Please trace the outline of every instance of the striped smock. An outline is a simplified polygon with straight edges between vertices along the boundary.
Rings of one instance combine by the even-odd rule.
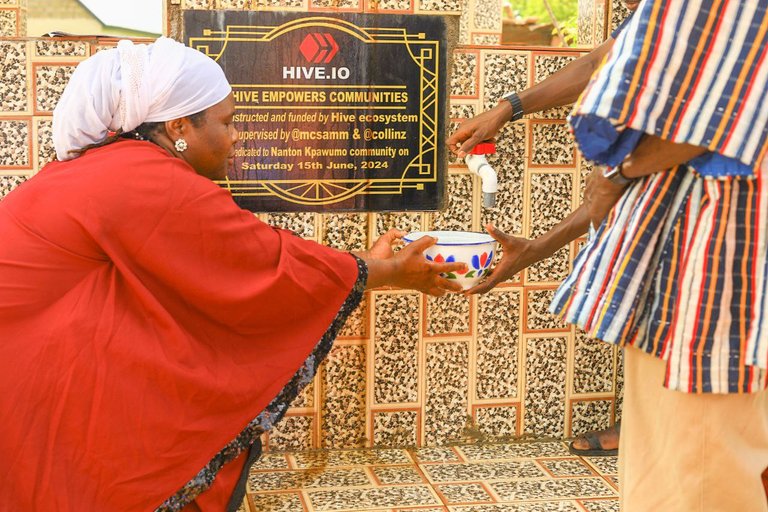
[[[768,142],[768,28],[767,1],[657,1],[644,1],[617,39],[613,49],[576,106],[571,118],[574,134],[585,157],[606,165],[616,165],[628,155],[644,133],[707,147],[711,151],[677,168],[637,180],[630,186],[575,260],[573,270],[556,293],[550,310],[585,329],[590,336],[619,345],[632,345],[667,361],[666,388],[697,393],[753,393],[768,387],[768,304],[766,284],[768,277],[768,163],[764,158]]]

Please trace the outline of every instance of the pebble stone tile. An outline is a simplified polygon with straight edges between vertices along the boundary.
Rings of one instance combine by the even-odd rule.
[[[419,337],[419,295],[415,293],[399,294],[382,293],[375,295],[375,308],[373,356],[373,399],[375,404],[415,403],[418,399],[419,367],[418,341]]]
[[[574,501],[559,501],[547,501],[525,502],[510,504],[477,505],[463,506],[453,506],[449,507],[449,512],[583,512]]]
[[[426,335],[429,336],[455,334],[470,334],[470,313],[471,299],[463,295],[459,294],[448,293],[441,297],[426,296]]]
[[[596,499],[594,500],[580,500],[580,502],[587,512],[620,512],[619,499]]]
[[[502,3],[498,0],[475,0],[474,21],[474,26],[478,31],[493,32],[501,32],[502,24],[501,14],[502,10]]]
[[[19,11],[16,9],[0,9],[0,37],[15,37],[20,35],[19,30]]]
[[[417,438],[419,414],[415,411],[404,411],[385,411],[373,413],[373,446],[406,447],[416,447],[418,440]]]
[[[188,10],[196,9],[207,10],[214,9],[216,5],[215,0],[182,0],[182,4],[184,9],[190,9]]]
[[[296,8],[306,7],[306,0],[253,0],[253,7],[251,7],[255,9],[262,8],[279,8],[283,7]]]
[[[563,337],[553,337],[549,338],[527,338],[526,343],[526,368],[525,372],[526,384],[526,393],[524,402],[523,427],[523,433],[536,436],[546,436],[561,438],[565,436],[565,426],[566,364],[565,359],[567,347],[567,339]]]
[[[339,339],[344,338],[362,338],[367,336],[368,326],[368,317],[370,305],[368,295],[365,295],[356,309],[350,314],[345,323],[338,336]]]
[[[590,0],[591,1],[578,1],[578,8],[577,33],[577,44],[581,46],[593,47],[596,46],[595,21],[596,11],[595,13],[594,2]]]
[[[520,337],[520,294],[518,290],[510,291],[501,289],[478,297],[478,319],[476,351],[475,387],[477,399],[500,399],[513,398],[517,396],[519,361],[518,357]]]
[[[526,283],[534,284],[539,284],[560,283],[567,277],[571,270],[571,253],[570,246],[565,246],[554,253],[551,257],[547,258],[528,267],[525,271]]]
[[[10,168],[27,169],[31,167],[30,154],[31,122],[24,120],[14,120],[0,119],[0,168]]]
[[[433,214],[432,229],[437,230],[472,230],[472,204],[473,183],[480,187],[480,182],[479,177],[469,174],[452,174],[448,176],[448,180],[446,208]]]
[[[248,486],[251,492],[300,489],[370,486],[374,484],[363,467],[356,468],[295,470],[251,473],[248,480]]]
[[[315,381],[312,381],[300,392],[296,398],[290,405],[291,408],[306,408],[313,407],[314,401]]]
[[[460,457],[452,447],[425,447],[423,448],[418,448],[412,452],[415,460],[420,463],[460,462],[461,461]]]
[[[621,0],[609,0],[611,5],[611,15],[610,32],[616,29],[631,12],[626,8]]]
[[[381,485],[412,484],[421,484],[425,483],[425,479],[415,466],[383,466],[372,468],[372,472]]]
[[[417,0],[417,4],[420,11],[439,11],[443,13],[456,12],[461,12],[462,7],[461,0]]]
[[[501,500],[510,501],[532,499],[564,499],[572,496],[593,497],[602,497],[617,496],[616,492],[604,479],[595,477],[593,478],[577,478],[538,480],[529,480],[498,482],[490,482],[489,485]]]
[[[499,191],[497,192],[495,208],[481,208],[481,226],[491,223],[497,228],[509,234],[523,234],[524,188],[524,175],[527,158],[527,147],[526,122],[507,123],[499,132],[496,143],[496,153],[487,157],[489,163],[497,173]]]
[[[553,314],[549,312],[549,308],[555,293],[556,289],[528,289],[526,294],[527,298],[526,305],[526,326],[528,331],[543,330],[568,330],[569,326]]]
[[[369,247],[367,234],[368,224],[368,215],[364,213],[356,213],[352,214],[326,214],[325,217],[323,244],[345,251],[360,250],[365,250]]]
[[[27,52],[27,46],[26,42],[10,41],[0,41],[0,53],[3,57],[0,61],[0,73],[3,77],[0,81],[0,97],[2,101],[0,107],[0,112],[26,112],[28,108],[27,79],[27,68],[26,64]]]
[[[252,472],[281,469],[289,469],[289,465],[287,455],[283,453],[263,452],[256,463],[252,467]]]
[[[35,89],[36,103],[35,107],[38,112],[53,112],[58,101],[76,66],[74,65],[40,65],[35,67]]]
[[[481,445],[468,445],[457,447],[457,450],[469,461],[500,460],[534,458],[561,457],[568,457],[570,454],[565,444],[561,442],[527,442],[523,443],[505,443]]]
[[[390,229],[396,229],[407,232],[421,231],[423,214],[419,212],[386,212],[375,214],[375,219],[376,237],[385,233]]]
[[[483,486],[481,483],[472,483],[468,484],[452,484],[435,486],[439,493],[444,497],[448,504],[452,504],[461,503],[459,504],[473,503],[492,502],[493,498]]]
[[[618,457],[614,456],[605,456],[603,457],[585,457],[584,459],[600,473],[604,475],[614,475],[618,474]]]
[[[219,9],[240,10],[250,8],[250,0],[216,0],[216,8]]]
[[[528,87],[528,73],[530,54],[526,53],[503,52],[497,51],[487,51],[484,58],[483,73],[484,80],[483,97],[484,103],[483,110],[487,110],[496,105],[502,96],[510,92],[519,91]]]
[[[359,10],[361,7],[361,0],[310,0],[310,6],[313,8],[320,9],[324,8],[328,9],[351,10]]]
[[[248,499],[251,512],[257,511],[262,512],[304,512],[305,510],[299,493],[293,492],[289,493],[255,494],[249,494]]]
[[[306,415],[300,416],[286,416],[269,432],[268,445],[271,450],[279,451],[294,450],[306,450],[314,448],[312,436],[314,417]]]
[[[365,423],[366,377],[366,359],[365,346],[335,345],[323,366],[324,395],[321,432],[322,436],[321,446],[325,448],[348,448],[366,446]]]
[[[299,213],[271,213],[267,215],[267,223],[273,226],[289,230],[301,237],[306,238],[313,238],[316,233],[315,225],[317,214],[313,213],[301,212]]]
[[[25,181],[26,181],[27,177],[25,176],[9,175],[5,176],[0,174],[0,201],[12,190]]]
[[[469,350],[467,341],[428,343],[426,355],[426,395],[424,408],[425,420],[425,442],[427,446],[448,444],[460,440],[468,419],[468,388],[469,370],[468,366]]]
[[[308,491],[306,493],[314,510],[318,512],[355,509],[374,510],[399,506],[440,505],[440,500],[429,485],[401,485],[364,489],[343,489]]]
[[[459,100],[452,100],[450,106],[450,119],[469,119],[475,116],[477,112],[477,107],[475,104],[465,103],[460,103]]]
[[[573,175],[569,173],[531,173],[530,178],[530,237],[535,238],[544,234],[568,215],[574,209],[573,200]]]
[[[512,438],[518,435],[518,424],[517,420],[519,407],[516,405],[508,406],[486,407],[478,407],[475,411],[475,427],[479,432],[480,437],[483,441],[490,442],[498,442],[499,440]]]
[[[541,166],[573,166],[575,162],[575,154],[576,146],[567,122],[532,122],[531,127],[531,164]]]
[[[451,90],[451,96],[458,97],[477,97],[478,91],[478,74],[477,76],[479,55],[477,52],[469,52],[455,51],[453,55],[452,69],[450,86]]]
[[[500,34],[496,33],[489,34],[485,33],[474,33],[471,38],[472,44],[482,46],[490,46],[499,45],[501,41],[501,37]]]
[[[34,42],[34,54],[38,57],[88,57],[89,47],[87,41],[78,41],[53,39],[45,39],[43,40],[38,40]]]
[[[412,9],[412,0],[368,0],[366,10],[366,12],[387,11],[393,11],[410,12]]]
[[[409,464],[413,462],[406,450],[400,449],[358,449],[354,450],[320,450],[297,453],[293,455],[297,468],[303,469],[308,468],[349,466],[362,465],[384,465]]]
[[[534,82],[539,83],[543,81],[548,77],[579,57],[578,54],[563,55],[537,54],[534,57]],[[534,113],[531,117],[547,119],[565,119],[570,112],[571,106],[569,105],[546,110],[541,112]]]
[[[491,481],[515,479],[533,479],[545,477],[546,473],[535,462],[528,460],[519,461],[503,461],[475,462],[452,464],[448,463],[431,465],[421,465],[422,469],[430,481],[434,483],[478,481]]]
[[[588,338],[584,332],[578,326],[575,330],[574,347],[574,368],[573,387],[574,393],[611,393],[614,388],[614,364],[617,349],[614,345]]]
[[[38,151],[37,170],[41,169],[48,163],[49,163],[55,159],[55,151],[53,141],[52,126],[52,122],[51,118],[36,118],[35,121],[37,128],[37,137]]]
[[[572,402],[571,413],[571,433],[575,436],[585,432],[607,428],[610,424],[613,400],[589,400],[587,401],[576,401]]]
[[[541,464],[548,473],[555,477],[563,477],[594,476],[593,472],[588,465],[578,458],[573,458],[569,459],[550,459],[538,461]]]

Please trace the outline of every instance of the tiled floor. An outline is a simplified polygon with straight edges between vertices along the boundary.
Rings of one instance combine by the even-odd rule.
[[[540,512],[559,511],[588,512],[618,511],[616,457],[581,458],[570,455],[564,442],[536,442],[514,444],[472,445],[439,448],[324,451],[265,454],[253,469],[249,479],[247,502],[250,512],[296,512],[353,511],[488,512],[493,511]]]

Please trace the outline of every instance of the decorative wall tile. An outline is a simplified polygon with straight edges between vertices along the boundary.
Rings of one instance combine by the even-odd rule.
[[[471,299],[461,294],[449,293],[441,297],[425,296],[425,300],[426,304],[425,309],[426,331],[427,336],[450,334],[465,334],[469,335],[470,325],[470,311]]]
[[[588,497],[600,497],[615,496],[616,492],[601,478],[574,478],[572,479],[544,480],[505,482],[496,482],[489,484],[494,492],[503,500],[510,501],[519,500],[557,498]]]
[[[594,37],[595,43],[591,46],[597,46],[606,40],[611,34],[607,32],[606,3],[610,0],[595,0],[595,33]]]
[[[280,8],[284,7],[291,8],[299,8],[303,7],[306,8],[306,4],[307,0],[252,0],[253,4],[253,9],[266,8]]]
[[[316,451],[297,453],[293,455],[297,467],[301,469],[349,466],[411,464],[413,463],[407,451],[400,449],[353,449],[355,450]]]
[[[532,461],[498,461],[463,463],[455,464],[449,463],[420,466],[431,482],[439,483],[444,482],[459,482],[488,481],[527,478],[539,478],[546,475],[543,470]]]
[[[594,6],[595,0],[578,0],[577,36],[577,44],[581,46],[593,47],[597,45],[597,41],[595,41],[595,11]]]
[[[531,165],[548,166],[571,166],[575,164],[575,142],[566,122],[542,122],[531,122]]]
[[[578,55],[571,54],[567,55],[534,54],[534,83],[539,83],[543,81],[551,75],[564,67],[569,63],[577,59]],[[565,119],[572,109],[571,105],[559,107],[550,109],[533,114],[531,117],[547,119]]]
[[[310,489],[314,488],[337,487],[366,486],[372,484],[364,468],[351,468],[347,469],[329,469],[297,470],[251,473],[248,479],[248,486],[251,492],[279,490],[288,490],[298,488]]]
[[[610,32],[613,32],[623,21],[631,12],[627,9],[622,0],[609,0],[611,5],[611,15]]]
[[[360,10],[362,6],[360,0],[310,0],[310,9],[325,9],[338,10],[353,11]]]
[[[569,173],[546,174],[542,173],[532,173],[530,179],[530,222],[529,233],[531,238],[535,238],[544,234],[570,214],[573,208],[573,175]]]
[[[250,8],[251,0],[216,0],[216,9],[240,10]]]
[[[40,57],[87,57],[89,49],[88,42],[80,40],[48,39],[43,39],[34,41],[34,55]]]
[[[323,365],[324,400],[322,416],[322,446],[326,448],[347,448],[365,445],[365,398],[366,394],[365,347],[337,345],[332,348],[327,360]]]
[[[367,236],[368,224],[368,215],[364,213],[356,213],[352,214],[325,214],[323,244],[345,251],[360,250],[366,250],[369,245]]]
[[[27,169],[31,168],[31,122],[26,120],[4,119],[0,119],[0,168],[10,168]]]
[[[8,175],[0,175],[0,201],[12,190],[25,181],[26,181],[27,177],[26,176]]]
[[[385,447],[415,447],[418,443],[418,424],[419,418],[417,412],[412,410],[404,410],[402,411],[380,412],[373,412],[373,445]]]
[[[571,270],[571,253],[570,244],[555,252],[552,256],[530,266],[525,270],[526,284],[539,283],[560,283],[567,277]]]
[[[501,44],[501,35],[498,33],[473,33],[471,39],[471,44],[481,46],[495,46]]]
[[[475,384],[477,399],[497,399],[512,398],[517,396],[519,368],[520,310],[520,291],[504,291],[492,292],[478,297],[478,323],[477,328]]]
[[[459,0],[459,2],[461,13],[459,23],[459,44],[464,44],[462,45],[470,44],[471,34],[470,25],[470,21],[472,14],[470,7],[475,5],[468,0]]]
[[[429,446],[449,443],[461,438],[461,433],[467,422],[468,414],[468,342],[427,343],[426,368],[425,426],[424,443]]]
[[[569,330],[568,326],[548,310],[554,296],[556,289],[528,289],[526,293],[526,327],[528,331],[539,330]]]
[[[601,341],[588,338],[582,330],[577,327],[575,336],[574,353],[573,392],[578,393],[613,392],[614,361],[616,350],[615,346]]]
[[[418,398],[418,377],[419,363],[418,354],[419,294],[410,293],[406,294],[375,294],[376,315],[374,322],[373,367],[374,376],[373,399],[375,404],[410,403],[416,402]]]
[[[424,479],[415,466],[382,466],[372,468],[375,478],[383,485],[410,484],[421,484],[425,483]]]
[[[342,329],[339,334],[339,338],[359,338],[367,336],[368,328],[369,308],[370,310],[369,296],[365,295],[360,304],[350,315],[347,319]]]
[[[314,406],[314,401],[315,381],[312,381],[300,392],[296,398],[290,405],[291,408],[308,408]]]
[[[273,451],[285,451],[306,450],[314,448],[312,439],[314,416],[285,416],[269,433],[269,448]]]
[[[440,230],[472,230],[472,205],[473,177],[477,179],[477,186],[479,186],[479,177],[466,174],[451,174],[448,176],[447,199],[447,206],[444,210],[436,212],[434,215],[431,229]]]
[[[39,118],[35,120],[37,128],[38,159],[36,168],[39,170],[43,168],[46,164],[51,162],[56,158],[52,132],[52,118]]]
[[[76,66],[74,65],[39,65],[35,67],[35,94],[36,100],[35,109],[39,112],[52,112],[56,105]]]
[[[450,103],[450,118],[455,119],[469,119],[477,115],[477,106],[473,104],[463,103],[459,103],[453,100]]]
[[[267,217],[267,222],[273,226],[289,230],[304,238],[312,238],[316,235],[315,225],[317,214],[313,213],[302,212],[298,213],[270,213]]]
[[[518,442],[516,443],[510,443],[467,445],[460,446],[456,449],[470,461],[505,460],[512,459],[554,457],[561,458],[571,456],[565,444],[561,442]]]
[[[492,502],[493,498],[483,486],[479,483],[472,483],[468,484],[453,484],[437,486],[436,489],[445,499],[448,504],[460,503],[464,504],[469,503],[475,503]]]
[[[579,197],[579,205],[583,202],[584,195],[584,191],[586,184],[587,177],[590,175],[594,168],[594,164],[584,158],[579,153],[580,159],[580,170]]]
[[[501,14],[502,10],[502,3],[498,0],[475,0],[474,23],[475,28],[482,31],[495,32],[501,32],[502,26]]]
[[[410,12],[413,10],[412,0],[367,0],[367,4],[366,12],[387,11]]]
[[[352,509],[378,509],[385,506],[403,506],[436,505],[442,504],[432,492],[428,485],[409,485],[403,486],[382,487],[367,489],[340,489],[316,491],[308,491],[307,495],[315,512]]]
[[[0,10],[0,37],[16,37],[20,35],[19,27],[19,10],[15,8],[9,9],[4,8]]]
[[[565,387],[567,339],[563,337],[554,337],[550,338],[527,338],[526,343],[526,391],[524,405],[524,414],[523,433],[541,437],[547,436],[556,437],[563,437],[565,432]]]
[[[528,87],[528,72],[530,55],[526,53],[501,52],[490,51],[485,54],[483,69],[483,90],[484,110],[488,110],[497,104],[499,100],[504,94],[514,91],[519,91]]]
[[[622,415],[622,411],[624,390],[624,350],[618,349],[616,380],[616,391],[615,416],[615,421],[620,421]]]
[[[420,11],[440,11],[441,13],[456,12],[461,12],[461,0],[418,0],[417,6]]]
[[[375,214],[375,227],[377,236],[384,234],[390,229],[396,229],[407,232],[419,231],[421,230],[423,214],[420,212],[384,212]]]
[[[215,8],[215,0],[182,0],[182,9],[191,9],[209,10]]]
[[[26,62],[27,48],[25,42],[18,42],[0,41],[0,55],[4,56],[0,62],[0,74],[3,78],[0,82],[0,95],[1,101],[0,112],[24,112],[28,110],[28,91]]]
[[[303,512],[306,510],[303,505],[299,494],[294,491],[289,493],[255,494],[248,494],[248,498],[251,511],[278,512]]]
[[[589,467],[578,458],[571,458],[567,459],[552,459],[538,461],[548,473],[555,477],[567,477],[590,476],[594,476],[594,474]]]
[[[479,52],[454,51],[453,57],[450,88],[450,93],[453,96],[466,97],[477,97],[478,91],[478,70]]]
[[[512,406],[478,407],[475,410],[475,426],[482,435],[484,441],[496,441],[499,439],[508,439],[518,435],[518,427],[517,422],[518,408],[517,404]]]
[[[527,158],[526,123],[522,122],[507,123],[498,134],[496,144],[496,153],[487,157],[489,164],[497,171],[498,189],[495,208],[481,208],[481,226],[491,223],[499,229],[509,234],[521,234],[523,229],[524,191],[524,181],[525,165]]]

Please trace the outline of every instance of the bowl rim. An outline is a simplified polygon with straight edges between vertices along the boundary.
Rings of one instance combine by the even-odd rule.
[[[450,231],[452,230],[433,230],[431,231],[416,231],[406,234],[403,238],[404,241],[410,243],[423,237],[424,236],[431,236],[438,239],[435,245],[448,246],[467,246],[484,245],[490,243],[496,243],[497,241],[487,233],[462,230]],[[454,235],[459,234],[469,234],[481,238],[481,240],[469,242],[440,242],[440,236],[441,233],[445,235],[446,234]]]

